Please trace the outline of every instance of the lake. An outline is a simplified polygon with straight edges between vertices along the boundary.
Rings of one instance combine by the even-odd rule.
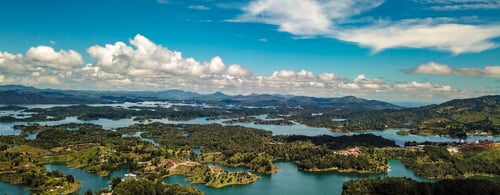
[[[329,172],[313,173],[301,171],[297,169],[296,165],[290,162],[278,162],[274,163],[281,169],[278,173],[271,175],[261,175],[260,179],[247,185],[231,186],[219,189],[208,187],[201,184],[191,184],[185,181],[186,176],[176,175],[169,177],[164,180],[167,183],[175,183],[183,185],[191,185],[199,189],[209,195],[215,194],[220,195],[230,195],[234,194],[243,195],[266,194],[279,194],[296,195],[306,194],[310,195],[321,194],[341,194],[342,188],[342,184],[347,181],[365,178],[388,177],[406,177],[421,181],[427,181],[426,179],[415,176],[412,170],[406,168],[401,164],[399,160],[391,159],[388,161],[391,170],[387,173],[383,174],[369,174],[349,173]],[[236,168],[218,165],[228,170],[246,170],[241,167]]]
[[[390,170],[388,173],[380,174],[368,174],[350,173],[328,172],[312,173],[298,170],[294,163],[281,161],[274,163],[281,169],[278,173],[271,175],[261,175],[260,179],[252,183],[245,185],[231,186],[219,189],[208,187],[201,184],[192,184],[185,181],[186,176],[176,175],[166,178],[164,181],[171,184],[175,183],[183,185],[191,185],[199,189],[207,194],[229,195],[236,194],[240,195],[263,194],[285,194],[289,195],[302,194],[307,194],[311,195],[320,194],[340,194],[342,190],[342,184],[347,181],[366,178],[387,177],[407,177],[419,181],[429,181],[425,179],[415,176],[412,170],[405,168],[397,159],[388,159]],[[81,187],[76,193],[83,194],[89,189],[96,191],[108,187],[108,181],[117,175],[123,177],[125,173],[129,173],[129,169],[120,169],[111,173],[108,177],[101,177],[95,174],[88,173],[81,169],[70,168],[64,165],[47,164],[43,166],[49,171],[56,170],[66,174],[70,174],[81,181]],[[26,186],[5,184],[0,182],[0,192],[5,192],[8,194],[30,194]],[[212,163],[208,163],[205,165],[213,165],[220,166],[229,171],[248,171],[243,167],[229,167]]]
[[[232,125],[238,125],[246,127],[267,130],[273,132],[273,135],[292,135],[290,134],[313,136],[327,134],[325,135],[338,136],[371,133],[395,141],[397,145],[404,146],[404,142],[411,141],[422,142],[426,141],[437,142],[456,142],[461,141],[457,138],[449,137],[450,136],[424,135],[411,135],[404,136],[396,134],[400,129],[379,130],[365,131],[361,132],[343,133],[332,132],[328,128],[312,127],[297,123],[293,125],[266,125],[250,123],[237,123]],[[123,127],[127,127],[138,122],[131,118],[116,120],[102,119],[86,121],[78,120],[77,117],[67,117],[66,119],[57,121],[52,121],[36,122],[41,125],[57,125],[69,123],[90,123],[100,125],[105,129],[113,129]],[[165,119],[154,119],[146,123],[159,122],[169,124],[210,124],[214,123],[219,124],[228,125],[222,122],[226,120],[208,120],[203,117],[185,121],[176,121]],[[20,131],[12,127],[15,125],[29,124],[26,122],[11,122],[9,123],[0,123],[0,135],[19,135]],[[474,142],[477,140],[486,140],[500,141],[500,137],[473,136],[469,136],[466,141],[470,143]],[[27,139],[32,139],[36,138],[36,134],[31,134]]]
[[[88,189],[92,189],[93,191],[97,191],[103,188],[107,188],[108,184],[107,182],[116,176],[124,177],[124,174],[131,172],[129,169],[119,169],[113,172],[107,177],[101,177],[95,174],[89,173],[81,169],[74,168],[70,168],[65,165],[46,164],[44,166],[48,171],[57,170],[65,174],[70,174],[79,180],[81,184],[81,188],[76,192],[80,194],[84,194]]]

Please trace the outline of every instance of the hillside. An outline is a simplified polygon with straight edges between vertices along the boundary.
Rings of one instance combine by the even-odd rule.
[[[350,113],[345,113],[342,117],[349,119],[351,123],[364,124],[376,123],[385,125],[389,128],[408,128],[412,129],[414,133],[427,134],[458,135],[464,133],[480,133],[484,132],[497,135],[500,134],[500,95],[494,96],[486,96],[475,98],[453,100],[437,105],[432,105],[414,108],[410,108],[395,110],[386,109],[382,110],[359,111]]]

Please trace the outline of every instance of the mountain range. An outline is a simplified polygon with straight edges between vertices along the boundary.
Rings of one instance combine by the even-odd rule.
[[[337,98],[325,98],[285,95],[257,94],[232,96],[219,92],[211,94],[201,94],[194,92],[179,90],[153,91],[106,91],[72,90],[42,89],[19,85],[4,85],[0,87],[0,104],[80,104],[111,103],[136,102],[147,101],[176,101],[188,103],[204,103],[214,105],[226,105],[230,104],[244,106],[295,106],[314,106],[344,108],[369,109],[400,109],[401,107],[390,103],[374,100],[370,100],[349,96]]]

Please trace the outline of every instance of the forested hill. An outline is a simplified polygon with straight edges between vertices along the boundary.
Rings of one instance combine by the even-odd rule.
[[[497,135],[500,134],[500,94],[493,96],[485,96],[476,98],[464,99],[458,99],[450,101],[437,105],[422,106],[422,107],[393,110],[381,110],[359,111],[345,114],[344,118],[348,119],[352,122],[356,122],[357,124],[374,123],[384,124],[389,128],[409,128],[420,133],[427,134],[432,134],[455,135],[463,133],[486,132]]]
[[[212,105],[228,105],[255,106],[259,107],[272,106],[312,107],[340,108],[359,109],[400,109],[401,107],[385,102],[354,97],[350,96],[337,98],[322,98],[301,96],[258,94],[254,94],[243,96],[242,95],[232,96],[218,92],[211,94],[201,94],[193,92],[178,90],[154,91],[96,91],[74,90],[40,89],[19,85],[5,85],[0,87],[0,104],[77,104],[110,103],[137,102],[146,101],[181,101],[185,103],[204,103]]]
[[[430,114],[424,117],[425,121],[430,123],[437,120],[444,122],[448,121],[453,122],[465,123],[469,124],[476,123],[476,125],[484,125],[489,124],[500,125],[500,95],[493,96],[486,96],[475,98],[463,99],[459,99],[453,100],[437,105],[426,106],[408,110],[411,112],[412,110],[420,112],[425,112]]]

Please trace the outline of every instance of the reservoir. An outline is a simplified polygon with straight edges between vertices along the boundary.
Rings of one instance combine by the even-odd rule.
[[[379,130],[375,130],[359,132],[345,133],[332,132],[328,128],[312,127],[297,123],[293,125],[266,125],[250,123],[237,123],[231,125],[238,125],[251,128],[261,129],[273,132],[273,135],[293,135],[291,134],[311,136],[324,135],[338,136],[371,133],[395,141],[398,146],[403,146],[405,142],[410,141],[422,142],[426,141],[435,142],[459,142],[460,139],[446,136],[430,135],[415,135],[411,134],[406,136],[396,134],[400,129]],[[35,122],[41,125],[57,125],[69,123],[90,123],[103,126],[103,129],[109,129],[107,130],[123,127],[127,127],[138,122],[130,118],[117,120],[102,119],[86,121],[78,120],[77,117],[67,117],[66,119],[58,121],[53,121]],[[150,122],[159,122],[169,124],[210,124],[215,123],[225,125],[224,120],[206,120],[206,118],[197,118],[192,120],[182,121],[174,121],[166,119],[155,119]],[[0,135],[20,135],[20,130],[14,129],[14,125],[18,125],[29,124],[26,122],[10,122],[6,123],[0,123]],[[500,141],[500,137],[470,136],[465,140],[471,143],[477,140],[485,140]],[[27,139],[32,139],[36,138],[36,134],[30,134]]]
[[[185,177],[181,175],[176,175],[169,177],[164,180],[167,183],[175,183],[183,185],[191,185],[199,189],[208,195],[216,194],[219,195],[230,195],[234,194],[243,195],[266,194],[279,194],[296,195],[306,194],[310,195],[323,194],[341,194],[342,190],[342,184],[347,181],[366,178],[387,177],[406,177],[414,179],[418,181],[427,181],[426,179],[415,176],[412,170],[406,168],[401,164],[399,160],[389,159],[389,165],[391,170],[387,173],[381,174],[368,174],[350,173],[328,172],[313,173],[301,171],[297,169],[296,165],[290,162],[274,162],[280,168],[279,172],[272,175],[261,175],[260,179],[250,184],[237,186],[231,186],[219,189],[208,187],[201,184],[191,184],[185,181]],[[220,166],[230,171],[236,169],[231,167]],[[240,171],[242,167],[238,167],[236,170]]]
[[[378,174],[342,173],[336,172],[324,172],[314,173],[301,171],[297,169],[296,165],[290,162],[274,162],[280,168],[279,172],[272,175],[261,175],[260,179],[247,185],[231,186],[219,189],[215,188],[207,187],[201,184],[192,184],[185,181],[186,176],[176,175],[166,178],[164,181],[171,184],[175,183],[183,185],[191,185],[199,189],[208,195],[216,194],[219,195],[231,195],[235,194],[242,195],[267,194],[279,194],[296,195],[306,194],[310,195],[323,194],[340,194],[342,190],[342,184],[347,181],[366,178],[387,177],[407,177],[419,181],[427,181],[426,179],[415,176],[412,170],[405,168],[397,159],[388,159],[390,170],[388,173]],[[76,193],[83,194],[89,189],[96,191],[108,187],[108,181],[115,176],[119,176],[123,178],[124,174],[129,173],[129,169],[120,169],[113,172],[107,177],[101,177],[95,174],[89,173],[81,169],[70,168],[65,165],[48,164],[44,166],[48,171],[57,170],[65,174],[70,174],[81,181],[81,187]],[[0,183],[0,192],[4,192],[8,194],[29,194],[29,190],[23,185],[13,185]],[[245,167],[229,167],[210,163],[206,165],[213,165],[220,166],[229,171],[245,171]]]
[[[116,176],[119,176],[123,178],[124,174],[129,173],[129,169],[119,169],[111,173],[109,176],[105,177],[98,176],[98,175],[86,172],[82,169],[70,168],[65,165],[46,164],[44,166],[48,171],[57,170],[65,174],[71,174],[80,181],[81,187],[77,192],[79,194],[83,194],[89,189],[93,190],[94,192],[99,190],[103,188],[107,188],[109,183],[106,183]]]
[[[306,194],[310,195],[319,194],[340,194],[342,190],[342,184],[347,181],[366,178],[385,177],[406,177],[421,181],[426,181],[425,179],[415,176],[412,170],[406,168],[397,160],[389,159],[390,172],[382,174],[369,174],[349,173],[329,172],[315,173],[300,171],[297,169],[296,165],[290,162],[274,162],[281,169],[278,173],[271,175],[261,175],[260,179],[248,185],[231,186],[220,189],[211,188],[200,184],[191,184],[185,181],[185,177],[178,175],[169,177],[164,180],[167,183],[176,183],[184,185],[192,185],[199,189],[207,194],[236,194],[240,195],[251,194],[285,194],[289,195],[300,194]],[[92,173],[88,173],[81,169],[73,169],[63,165],[46,164],[45,167],[48,171],[57,170],[63,173],[72,175],[80,181],[82,186],[77,193],[82,194],[89,189],[95,191],[108,187],[108,181],[115,176],[123,177],[130,170],[126,169],[121,169],[113,172],[107,177],[101,177]],[[360,134],[359,132],[349,133],[340,133],[332,132],[326,128],[312,127],[296,123],[292,125],[263,125],[251,123],[238,123],[232,125],[238,125],[271,131],[275,135],[288,135],[292,134],[312,136],[327,134],[327,135],[336,136]],[[397,135],[398,129],[378,131],[377,130],[361,132],[364,133],[371,133],[394,141],[401,146],[407,141],[424,142],[422,141],[442,142],[459,141],[455,138],[442,136],[434,136],[412,135],[405,136]],[[37,122],[42,125],[56,125],[68,123],[90,123],[102,125],[104,129],[112,129],[122,127],[126,127],[138,122],[130,118],[117,120],[102,119],[87,121],[78,120],[77,117],[67,117],[65,120],[55,121]],[[216,123],[225,125],[222,120],[206,120],[206,118],[196,118],[196,119],[185,121],[173,121],[166,119],[155,119],[150,122],[159,122],[171,124],[207,124]],[[0,193],[13,194],[29,194],[27,187],[22,185],[12,185],[0,182]],[[14,125],[28,124],[25,122],[14,122],[12,123],[0,123],[0,135],[18,135],[20,130],[12,129]],[[500,137],[471,136],[465,141],[470,142],[477,140],[491,140],[500,141]],[[223,167],[229,171],[247,171],[244,167],[232,168],[234,167]],[[141,132],[123,136],[132,136],[141,137]],[[28,139],[36,139],[36,134],[28,135]],[[142,138],[152,143],[158,145],[154,140],[147,138]],[[201,153],[198,147],[195,152]],[[262,119],[266,118],[262,116],[258,117]]]

